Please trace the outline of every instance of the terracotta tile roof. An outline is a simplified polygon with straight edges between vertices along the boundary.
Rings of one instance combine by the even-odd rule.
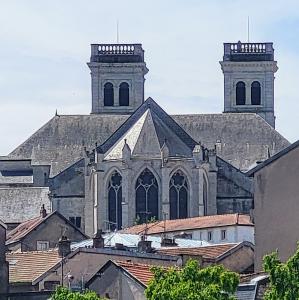
[[[148,224],[147,234],[158,234],[164,232],[180,232],[186,230],[190,230],[207,228],[229,226],[235,225],[248,226],[254,226],[250,219],[250,215],[236,214],[225,214],[223,215],[217,215],[198,217],[182,219],[159,221],[152,223]],[[122,232],[132,234],[139,234],[145,231],[146,225],[142,224],[138,225],[124,229]]]
[[[19,241],[34,229],[40,224],[43,222],[44,218],[43,218],[39,216],[39,217],[34,218],[24,222],[19,225],[14,229],[8,233],[7,237],[6,244],[10,244]]]
[[[31,282],[59,262],[60,260],[57,249],[54,250],[44,251],[18,252],[6,253],[6,259],[9,263],[9,283],[26,282]]]
[[[150,270],[153,265],[150,265],[135,263],[123,261],[113,261],[115,264],[124,270],[139,281],[140,282],[146,286],[148,285],[149,281],[153,278],[153,274]]]
[[[225,244],[220,244],[208,246],[198,247],[187,248],[173,247],[162,248],[158,250],[156,251],[161,254],[172,255],[183,255],[202,256],[204,260],[205,259],[216,259],[220,257],[229,251],[243,243],[229,243]]]

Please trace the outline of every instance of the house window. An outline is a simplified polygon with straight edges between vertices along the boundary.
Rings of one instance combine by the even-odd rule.
[[[245,83],[243,81],[239,81],[236,85],[236,105],[245,105],[246,101],[246,90]]]
[[[49,249],[49,241],[37,241],[37,247],[36,247],[38,251],[44,251]]]
[[[151,219],[158,219],[158,186],[157,181],[155,177],[150,170],[146,168],[141,174],[137,180],[135,187],[136,203],[136,218],[140,223],[144,223]]]
[[[81,228],[81,217],[69,217],[69,221],[78,228]]]
[[[212,231],[208,231],[208,241],[212,241],[213,237],[213,235]]]
[[[173,176],[171,177],[169,185],[169,189],[170,209],[170,219],[187,218],[188,216],[188,186],[186,178],[183,173],[179,170],[179,171],[175,172]]]
[[[226,238],[226,230],[221,230],[221,240],[225,240]]]

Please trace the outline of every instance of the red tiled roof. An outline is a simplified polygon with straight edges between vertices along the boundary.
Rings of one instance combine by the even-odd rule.
[[[153,277],[154,276],[152,272],[150,270],[153,265],[150,265],[135,263],[123,261],[114,261],[115,264],[126,271],[128,273],[139,281],[146,286],[147,286],[149,282]]]
[[[229,243],[225,244],[220,244],[207,246],[197,247],[184,248],[178,247],[161,248],[156,251],[160,254],[173,255],[184,255],[201,256],[205,259],[216,259],[220,257],[229,251],[241,244],[242,243]]]
[[[250,216],[241,214],[225,214],[223,215],[215,215],[198,217],[182,219],[159,221],[152,223],[148,224],[147,227],[148,227],[147,234],[157,234],[165,232],[180,232],[186,230],[199,229],[217,227],[230,226],[234,225],[249,226],[255,226],[250,220]],[[140,234],[144,232],[146,228],[145,224],[140,224],[142,225],[138,225],[124,229],[122,232],[130,234]]]
[[[42,251],[16,252],[8,253],[6,255],[6,259],[9,263],[9,283],[27,282],[31,282],[47,271],[61,260],[58,254],[57,248],[56,250]]]
[[[20,240],[24,237],[30,232],[43,222],[45,218],[43,218],[40,216],[33,219],[28,220],[24,222],[19,225],[14,229],[8,233],[7,237],[6,244],[10,244],[16,242]]]

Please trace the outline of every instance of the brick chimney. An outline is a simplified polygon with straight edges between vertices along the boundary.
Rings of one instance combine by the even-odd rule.
[[[104,248],[104,239],[102,235],[103,233],[101,229],[98,229],[96,234],[94,235],[93,240],[93,247],[96,248]]]
[[[45,218],[47,216],[47,212],[45,208],[44,203],[41,207],[40,212],[40,216],[41,218]]]
[[[62,236],[59,241],[58,244],[58,252],[60,257],[66,257],[71,251],[71,246],[70,248],[71,242],[66,236]]]

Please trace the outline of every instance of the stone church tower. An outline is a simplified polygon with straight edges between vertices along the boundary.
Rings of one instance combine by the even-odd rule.
[[[273,43],[241,43],[240,41],[237,43],[224,43],[224,52],[223,61],[220,62],[224,76],[224,113],[257,113],[268,122],[271,126],[275,128],[274,101],[274,73],[278,70],[277,63],[274,59],[274,54]]]
[[[109,114],[132,114],[144,101],[144,77],[148,70],[144,61],[144,51],[141,44],[91,44],[91,57],[88,65],[91,71],[92,89],[92,114],[98,114],[102,113]]]

